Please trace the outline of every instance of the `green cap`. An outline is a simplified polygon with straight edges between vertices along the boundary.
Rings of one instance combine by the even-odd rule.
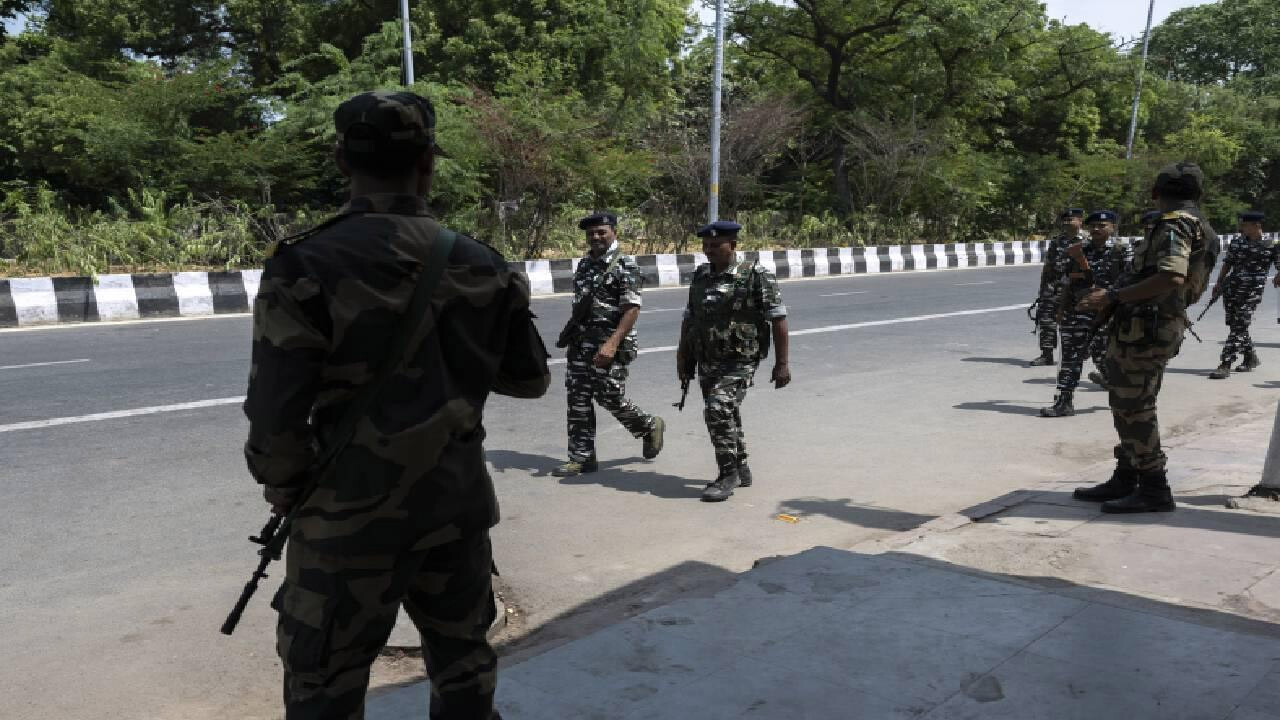
[[[426,98],[407,91],[384,91],[361,93],[343,102],[333,113],[339,146],[348,152],[380,154],[402,152],[430,148],[440,155],[444,153],[435,141],[435,113],[431,102]]]

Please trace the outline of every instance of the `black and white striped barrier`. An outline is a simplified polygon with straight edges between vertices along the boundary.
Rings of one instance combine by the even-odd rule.
[[[1041,263],[1045,241],[1015,241],[1000,243],[942,244],[738,252],[739,260],[754,259],[773,272],[779,279],[956,268],[1001,266]],[[643,255],[636,258],[648,288],[675,287],[688,284],[695,268],[707,260],[702,253]],[[525,274],[535,295],[570,292],[577,259],[524,261],[512,265]]]
[[[96,277],[52,277],[0,279],[0,327],[20,327],[57,323],[112,321],[243,313],[248,312],[259,283],[261,270],[216,272],[184,272],[168,274],[109,274]],[[954,268],[1034,264],[1042,261],[1043,240],[985,244],[943,244],[739,252],[740,259],[756,259],[780,279]],[[688,284],[695,268],[707,260],[701,253],[636,256],[647,287],[674,287]],[[526,276],[535,295],[570,292],[577,259],[539,260],[512,263],[512,268]]]
[[[184,272],[168,274],[109,274],[96,277],[52,277],[0,279],[0,327],[21,327],[57,323],[92,322],[247,313],[256,294],[262,272],[258,270],[217,272]],[[943,244],[739,252],[740,259],[756,259],[781,279],[840,275],[1032,264],[1041,263],[1045,241],[1018,241],[986,244]],[[648,288],[687,286],[695,268],[706,261],[701,253],[636,256]],[[511,267],[527,277],[534,295],[571,292],[576,259],[514,262]]]

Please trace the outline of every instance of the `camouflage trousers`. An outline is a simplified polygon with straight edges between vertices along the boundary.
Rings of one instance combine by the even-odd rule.
[[[594,405],[597,403],[617,420],[636,438],[643,438],[653,429],[656,417],[641,410],[636,404],[625,397],[625,385],[629,372],[628,363],[616,360],[609,368],[602,369],[594,366],[593,359],[597,348],[590,346],[573,348],[568,355],[566,378],[567,402],[568,451],[569,459],[580,462],[595,457],[596,418]]]
[[[1221,354],[1221,362],[1230,364],[1235,361],[1238,355],[1254,353],[1254,347],[1249,331],[1253,315],[1261,301],[1266,278],[1262,277],[1260,282],[1229,283],[1223,294],[1224,307],[1229,333]]]
[[[740,408],[748,389],[752,384],[758,363],[750,362],[730,362],[726,363],[701,363],[698,370],[700,387],[704,401],[704,418],[714,450],[717,467],[720,473],[734,472],[747,458]]]
[[[1142,473],[1162,472],[1168,459],[1162,450],[1156,408],[1166,366],[1179,351],[1186,325],[1184,319],[1164,316],[1150,322],[1142,317],[1116,317],[1112,322],[1105,364],[1109,388],[1109,403],[1119,441],[1114,454],[1122,467],[1130,467]]]
[[[1107,346],[1107,336],[1093,327],[1097,317],[1091,314],[1071,312],[1066,314],[1060,327],[1062,342],[1062,356],[1057,379],[1057,391],[1062,392],[1072,392],[1077,388],[1086,356],[1091,357],[1096,367],[1106,376],[1105,362]]]
[[[1042,354],[1052,353],[1058,345],[1058,323],[1056,317],[1059,302],[1057,289],[1053,283],[1048,283],[1041,287],[1037,308],[1036,319],[1039,335],[1039,344]]]
[[[284,667],[285,720],[362,720],[371,665],[391,634],[401,603],[423,636],[423,657],[431,684],[430,719],[435,720],[497,720],[493,705],[498,660],[486,637],[496,613],[491,584],[492,556],[488,530],[463,532],[454,524],[424,536],[397,557],[363,555],[339,556],[324,554],[292,539],[287,546],[286,577],[271,605],[280,613],[276,645]]]

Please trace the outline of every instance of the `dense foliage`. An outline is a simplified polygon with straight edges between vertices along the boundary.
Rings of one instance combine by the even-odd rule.
[[[1065,204],[1119,209],[1129,229],[1146,206],[1153,169],[1171,160],[1198,160],[1210,175],[1208,206],[1216,223],[1229,227],[1237,210],[1257,206],[1280,216],[1280,6],[1272,0],[1224,0],[1176,12],[1153,33],[1134,160],[1123,159],[1139,54],[1087,26],[1050,22],[1036,0],[795,0],[732,0],[725,75],[721,216],[739,218],[752,245],[811,246],[1023,237],[1044,231]],[[25,30],[0,36],[0,254],[0,272],[99,272],[111,267],[233,266],[257,263],[266,241],[330,213],[343,198],[343,183],[332,162],[331,110],[352,93],[401,83],[399,0],[0,0],[0,17],[26,17]],[[571,253],[580,240],[572,220],[590,208],[616,208],[624,217],[624,234],[638,250],[683,249],[705,215],[712,47],[689,0],[440,0],[411,3],[418,91],[436,100],[446,149],[433,203],[449,224],[488,239],[514,259]]]

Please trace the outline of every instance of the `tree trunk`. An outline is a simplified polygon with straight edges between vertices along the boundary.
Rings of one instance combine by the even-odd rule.
[[[843,219],[847,219],[851,216],[853,209],[853,203],[848,174],[848,167],[846,153],[846,145],[844,139],[837,133],[833,138],[834,147],[833,160],[834,189],[836,197],[836,214]]]

